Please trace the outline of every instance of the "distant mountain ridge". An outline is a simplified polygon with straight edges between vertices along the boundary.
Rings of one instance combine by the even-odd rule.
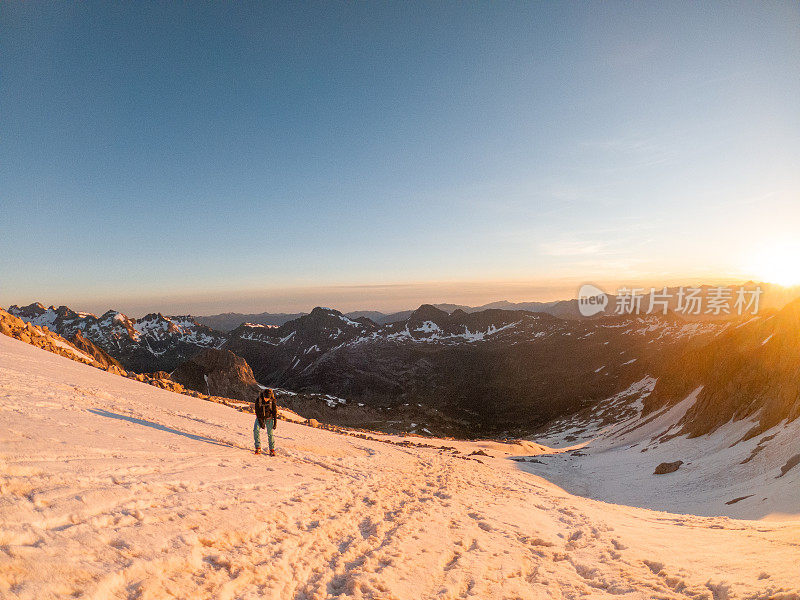
[[[431,303],[431,305],[448,313],[461,310],[467,313],[479,312],[490,309],[517,310],[546,313],[558,317],[568,319],[586,319],[579,310],[577,298],[563,300],[511,302],[507,300],[497,301],[477,306],[471,306],[448,303]],[[220,331],[229,332],[246,323],[279,326],[309,313],[269,313],[247,314],[230,312],[216,315],[193,317],[198,322]],[[752,287],[759,286],[763,289],[762,306],[766,308],[780,308],[800,296],[800,287],[786,288],[765,283],[747,282],[745,286]],[[414,309],[387,313],[375,310],[359,310],[342,313],[353,320],[365,316],[377,324],[382,325],[405,320],[413,313]],[[604,315],[614,314],[617,304],[617,294],[608,291],[609,303]],[[678,287],[673,286],[666,289],[672,297],[669,309],[676,310]],[[704,298],[713,286],[705,285],[698,285]],[[700,315],[700,320],[706,320],[713,317],[707,315]],[[639,292],[646,296],[649,292],[649,287]]]
[[[165,316],[159,313],[151,313],[139,319],[130,318],[118,311],[110,310],[99,317],[89,313],[78,313],[65,306],[45,308],[40,302],[22,307],[14,305],[8,308],[9,313],[36,326],[43,326],[71,340],[79,336],[97,346],[123,364],[126,369],[138,372],[171,371],[179,364],[195,355],[203,348],[215,348],[221,346],[227,339],[226,335],[198,323],[190,316]]]
[[[216,315],[193,317],[198,323],[222,332],[229,332],[235,329],[244,323],[250,323],[264,325],[280,326],[289,321],[297,318],[307,313],[271,313],[267,312],[254,314],[246,314],[230,312]]]

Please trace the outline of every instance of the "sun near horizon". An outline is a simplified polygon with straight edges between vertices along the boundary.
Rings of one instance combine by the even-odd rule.
[[[800,285],[800,241],[788,240],[770,242],[758,247],[754,248],[746,264],[746,270],[752,272],[756,278],[763,281],[780,285],[787,288]]]

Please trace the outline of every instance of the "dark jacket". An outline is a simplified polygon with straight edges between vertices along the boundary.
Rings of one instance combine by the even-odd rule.
[[[264,397],[266,393],[262,392],[257,399],[255,403],[255,413],[259,423],[259,427],[263,429],[267,427],[267,419],[273,419],[273,430],[277,425],[277,406],[275,398]]]

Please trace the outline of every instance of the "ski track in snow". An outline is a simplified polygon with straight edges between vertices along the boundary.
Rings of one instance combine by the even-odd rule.
[[[280,421],[277,431],[279,458],[251,454],[253,416],[115,376],[0,335],[0,597],[43,600],[50,598],[218,598],[222,599],[423,598],[799,598],[800,523],[747,521],[671,514],[603,503],[573,496],[545,480],[521,470],[494,444],[435,442],[464,449],[489,448],[491,456],[469,461],[440,449],[400,447]]]

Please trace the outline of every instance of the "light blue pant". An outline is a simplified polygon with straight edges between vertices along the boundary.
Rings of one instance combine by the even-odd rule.
[[[273,420],[270,418],[266,419],[268,441],[270,450],[273,450],[275,446],[273,432]],[[255,445],[256,448],[261,448],[260,431],[259,422],[257,417],[255,420],[253,432]]]

